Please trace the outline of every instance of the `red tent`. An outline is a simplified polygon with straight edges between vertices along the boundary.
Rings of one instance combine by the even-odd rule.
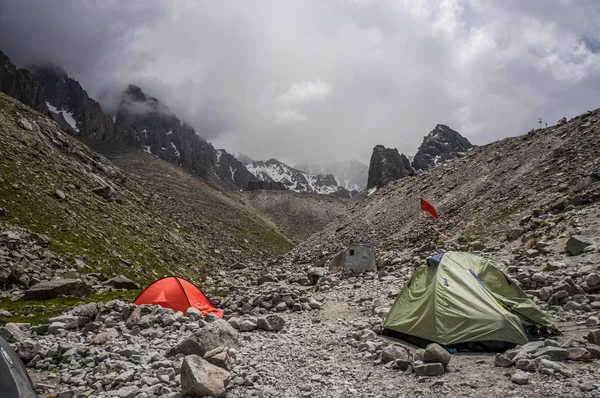
[[[193,284],[181,278],[172,276],[166,277],[155,282],[149,286],[135,299],[134,303],[137,305],[147,304],[158,305],[165,308],[170,308],[176,311],[181,311],[185,314],[189,307],[193,307],[201,311],[202,315],[211,314],[222,317],[224,313],[219,309],[215,308],[207,297]]]

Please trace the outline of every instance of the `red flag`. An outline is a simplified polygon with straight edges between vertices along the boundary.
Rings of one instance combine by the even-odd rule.
[[[422,210],[427,212],[431,214],[435,219],[438,219],[439,218],[437,213],[434,207],[429,203],[423,199],[421,197],[420,201]]]

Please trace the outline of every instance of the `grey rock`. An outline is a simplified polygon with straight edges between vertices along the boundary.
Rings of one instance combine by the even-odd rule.
[[[587,361],[592,359],[592,357],[591,353],[587,349],[580,347],[576,347],[572,348],[568,348],[568,359],[574,361]]]
[[[26,300],[43,300],[57,298],[58,296],[75,297],[88,297],[92,290],[91,287],[81,280],[79,279],[55,279],[53,280],[40,282],[39,284],[33,286],[26,291],[23,298]]]
[[[572,255],[578,255],[583,253],[586,249],[586,248],[594,246],[594,242],[591,238],[579,235],[573,235],[567,240],[565,248],[566,252]]]
[[[103,284],[114,287],[118,289],[135,290],[140,290],[140,286],[128,278],[122,275],[117,276],[112,278],[103,283]]]
[[[230,373],[223,369],[210,363],[199,356],[193,355],[185,356],[181,369],[181,381],[182,395],[185,397],[222,397],[226,395],[225,383],[230,378]]]
[[[548,356],[553,361],[562,361],[567,360],[569,356],[569,352],[566,349],[558,347],[548,346],[542,348],[536,352],[533,356],[537,358],[544,355]]]
[[[591,331],[584,337],[590,344],[600,345],[600,329],[595,330]]]
[[[444,374],[444,366],[440,363],[424,363],[426,364],[413,365],[413,369],[417,375],[422,376],[439,376]]]
[[[239,330],[243,332],[249,332],[257,329],[257,324],[252,321],[248,319],[246,319],[239,323]]]
[[[173,347],[166,352],[165,357],[172,357],[178,354],[191,355],[205,356],[206,350],[202,345],[197,339],[196,337],[188,337],[179,342],[175,347]]]
[[[513,361],[504,355],[500,354],[496,354],[494,362],[495,366],[500,367],[511,367],[515,365]]]
[[[529,373],[519,370],[517,370],[511,377],[511,381],[516,384],[521,385],[525,385],[529,383]]]
[[[194,334],[202,349],[202,356],[208,351],[221,346],[226,346],[230,348],[239,347],[239,333],[227,322],[221,319],[209,323]]]
[[[216,366],[220,367],[229,371],[228,351],[227,347],[222,346],[212,350],[208,352],[204,355],[204,359]]]
[[[386,364],[392,361],[401,360],[409,360],[409,354],[405,347],[397,344],[392,344],[394,345],[389,345],[383,349],[381,355],[382,363]]]
[[[423,358],[423,362],[428,363],[440,363],[446,368],[450,361],[451,357],[449,352],[438,344],[432,343],[427,346],[425,350]]]
[[[283,329],[285,325],[285,321],[282,316],[277,315],[273,314],[265,317],[258,318],[257,323],[258,328],[268,331],[279,331]]]

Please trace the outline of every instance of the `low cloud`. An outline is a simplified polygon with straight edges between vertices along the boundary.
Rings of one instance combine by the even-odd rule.
[[[323,162],[356,158],[367,162],[375,144],[397,147],[401,152],[414,153],[422,139],[437,123],[448,124],[479,145],[504,137],[521,134],[536,126],[538,117],[551,124],[564,116],[571,117],[599,106],[597,92],[600,76],[600,4],[594,0],[556,0],[523,2],[516,0],[362,0],[343,2],[332,0],[298,0],[263,2],[213,2],[145,0],[141,1],[0,0],[0,46],[19,66],[50,61],[60,65],[106,107],[132,82],[160,100],[215,145],[244,153],[256,159],[280,158],[295,162]]]

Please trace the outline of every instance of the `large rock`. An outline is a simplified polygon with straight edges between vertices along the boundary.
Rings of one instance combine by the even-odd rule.
[[[584,252],[585,249],[589,247],[594,246],[594,241],[590,238],[584,236],[578,235],[573,235],[567,240],[565,249],[569,254],[574,255],[578,255]]]
[[[195,337],[199,344],[202,350],[202,356],[207,352],[218,347],[223,346],[234,348],[239,346],[239,333],[226,321],[220,319],[210,323],[196,332]]]
[[[178,354],[204,356],[207,351],[200,343],[195,337],[188,337],[183,340],[173,347],[166,352],[165,356],[168,357],[174,356]]]
[[[210,363],[199,356],[193,355],[186,356],[181,367],[181,381],[182,395],[185,397],[222,397],[226,395],[225,384],[231,374],[223,369]]]
[[[439,345],[434,343],[427,345],[425,350],[423,358],[423,362],[428,363],[440,363],[446,368],[450,361],[451,357],[448,351]]]
[[[92,291],[91,287],[83,281],[79,279],[56,279],[48,281],[44,281],[28,289],[25,293],[23,298],[26,300],[44,300],[56,298],[60,296],[73,297],[86,297],[90,295]]]
[[[386,364],[389,362],[399,360],[409,360],[409,354],[405,348],[400,345],[394,344],[388,346],[384,349],[382,351],[381,355],[382,363]]]
[[[135,290],[140,290],[140,286],[131,280],[126,277],[122,275],[119,275],[110,279],[103,284],[114,287],[118,289]]]
[[[228,351],[227,347],[221,346],[210,351],[205,354],[204,357],[207,361],[214,365],[224,369],[229,370]]]
[[[414,365],[413,369],[417,375],[422,376],[439,376],[444,374],[444,366],[440,363],[424,363],[426,364]]]

